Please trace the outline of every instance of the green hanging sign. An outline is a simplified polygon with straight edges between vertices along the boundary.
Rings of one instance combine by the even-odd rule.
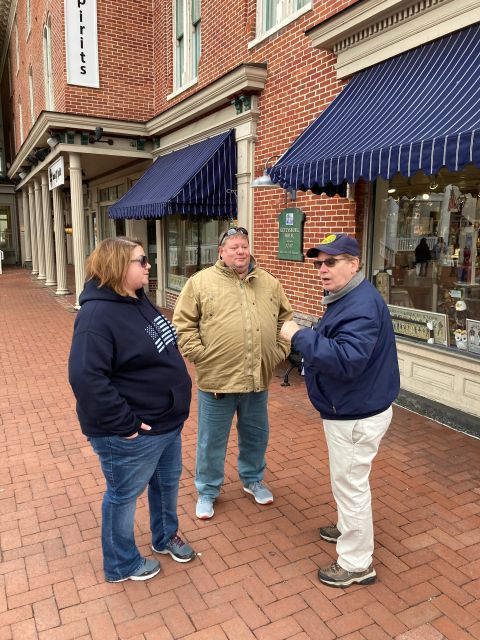
[[[296,261],[304,261],[303,248],[303,228],[305,219],[305,215],[300,209],[294,208],[286,208],[278,216],[279,226],[278,259]]]

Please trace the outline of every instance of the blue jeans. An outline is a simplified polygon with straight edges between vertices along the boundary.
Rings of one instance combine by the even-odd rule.
[[[198,390],[198,430],[195,483],[198,493],[215,498],[219,495],[224,478],[224,466],[229,436],[233,417],[237,414],[238,448],[238,472],[244,485],[262,480],[266,464],[265,457],[269,433],[267,406],[268,391],[244,393],[226,394],[221,399],[215,399],[213,393]]]
[[[162,550],[167,542],[178,530],[177,503],[179,481],[182,469],[181,430],[177,429],[169,433],[152,436],[139,436],[133,439],[128,439],[117,436],[91,437],[89,439],[95,452],[99,457],[107,488],[102,505],[102,544],[105,576],[107,580],[117,580],[129,576],[142,566],[143,559],[136,545],[134,537],[134,519],[137,499],[148,485],[148,497],[153,547]]]

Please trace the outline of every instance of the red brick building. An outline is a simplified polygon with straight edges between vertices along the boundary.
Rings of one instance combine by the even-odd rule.
[[[185,279],[195,270],[215,260],[217,233],[234,219],[249,229],[255,258],[281,280],[299,317],[307,322],[321,315],[321,290],[314,267],[303,259],[304,251],[328,232],[343,231],[356,235],[362,245],[365,274],[376,281],[391,306],[397,332],[403,389],[475,416],[480,416],[480,275],[478,139],[472,117],[458,135],[470,134],[469,159],[454,166],[446,131],[432,132],[446,138],[444,159],[434,171],[405,169],[398,151],[399,171],[390,176],[385,169],[362,171],[353,179],[319,183],[308,190],[274,188],[252,189],[251,184],[267,166],[282,165],[283,156],[310,125],[347,102],[343,92],[353,81],[364,85],[372,68],[383,77],[395,74],[396,63],[409,54],[444,64],[447,69],[464,69],[461,104],[467,104],[478,85],[478,57],[469,30],[480,22],[480,0],[423,0],[229,0],[184,0],[111,3],[104,0],[0,0],[2,52],[3,173],[5,178],[0,197],[6,261],[26,263],[34,276],[61,294],[66,290],[65,263],[75,265],[77,296],[83,287],[85,257],[101,238],[121,233],[143,237],[153,267],[151,286],[160,304],[172,307]],[[181,209],[178,198],[162,180],[162,172],[182,163],[185,185],[200,180],[194,161],[219,140],[215,151],[235,177],[234,184],[217,185],[219,209],[197,207],[198,193]],[[409,109],[422,102],[423,90],[410,97],[402,89],[402,78],[394,78],[401,90],[388,97],[394,106],[390,120],[407,130]],[[289,248],[278,215],[287,208],[299,210],[300,230]],[[364,103],[350,108],[349,117],[367,132],[370,123],[362,121],[365,104],[377,99],[377,85],[370,80],[363,92]],[[415,272],[415,247],[421,237],[426,237],[432,254],[425,275]],[[126,214],[125,204],[138,198],[150,213]],[[354,129],[333,133],[331,142],[344,144],[346,151]],[[148,202],[147,181],[160,190],[165,203]],[[226,161],[225,136],[230,131],[237,152]],[[412,74],[422,87],[429,86],[426,72]],[[414,149],[408,136],[399,143]],[[447,54],[440,44],[452,40]],[[321,142],[330,142],[325,128]],[[477,72],[468,66],[477,59]]]

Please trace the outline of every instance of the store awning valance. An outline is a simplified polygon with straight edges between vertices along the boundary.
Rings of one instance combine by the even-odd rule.
[[[345,181],[353,184],[360,176],[370,181],[379,176],[388,179],[398,172],[408,177],[419,170],[427,174],[436,174],[443,165],[453,171],[462,169],[468,163],[480,164],[480,24],[467,28],[390,59],[356,74],[333,102],[299,137],[269,172],[272,181],[284,187],[321,192],[326,185],[338,185]]]
[[[117,219],[135,219],[160,218],[166,215],[175,214],[227,218],[237,218],[236,183],[236,148],[234,131],[224,133],[163,156],[160,156],[130,190],[109,209],[109,217]]]

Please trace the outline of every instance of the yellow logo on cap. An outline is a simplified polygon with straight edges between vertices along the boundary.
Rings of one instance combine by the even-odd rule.
[[[333,242],[337,239],[337,235],[335,234],[331,234],[327,236],[322,240],[321,240],[320,244],[328,244]]]

